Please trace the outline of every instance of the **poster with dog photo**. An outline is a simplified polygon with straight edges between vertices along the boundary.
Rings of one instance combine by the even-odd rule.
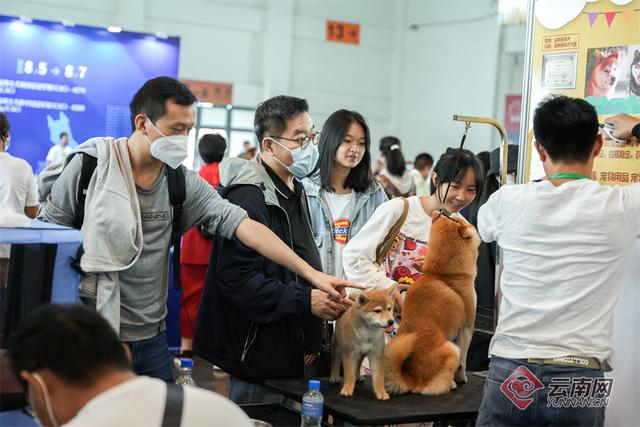
[[[626,99],[632,96],[640,97],[640,45],[630,45],[628,46],[620,46],[588,49],[587,56],[585,86],[584,97],[605,97],[609,99]]]

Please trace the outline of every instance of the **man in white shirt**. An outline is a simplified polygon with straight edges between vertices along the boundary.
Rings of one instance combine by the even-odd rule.
[[[106,320],[88,307],[78,305],[49,305],[40,308],[31,315],[12,336],[8,347],[15,375],[27,384],[29,404],[41,425],[50,426],[159,426],[163,425],[196,426],[252,426],[250,419],[240,408],[224,397],[213,392],[195,387],[181,388],[158,379],[134,375],[127,352]]]
[[[53,146],[49,151],[46,158],[47,165],[58,162],[63,160],[72,152],[72,148],[68,146],[69,142],[69,136],[65,131],[60,134],[59,144]]]
[[[598,130],[598,117],[594,108],[584,100],[558,96],[542,101],[534,115],[535,145],[547,175],[546,179],[521,185],[506,186],[495,192],[479,211],[478,228],[483,241],[496,241],[503,250],[504,268],[501,279],[502,294],[497,328],[489,350],[492,360],[476,425],[603,425],[607,401],[611,395],[613,380],[602,376],[612,365],[612,325],[613,309],[620,294],[625,272],[629,265],[632,246],[640,236],[640,183],[623,186],[605,186],[591,179],[594,160],[604,144]]]
[[[5,113],[0,112],[0,215],[14,214],[25,215],[31,218],[35,218],[38,207],[37,191],[31,166],[22,159],[11,156],[7,151],[10,143],[10,126]],[[4,285],[10,250],[10,245],[0,244],[0,286]]]
[[[5,114],[0,112],[0,204],[2,211],[9,211],[13,213],[25,214],[31,218],[35,218],[38,207],[37,191],[31,166],[25,160],[14,157],[7,152],[10,144],[10,126],[7,118]]]

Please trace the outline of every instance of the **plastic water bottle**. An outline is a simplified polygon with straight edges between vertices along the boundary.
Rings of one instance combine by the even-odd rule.
[[[308,390],[304,395],[302,401],[301,427],[314,426],[320,426],[323,412],[323,404],[324,400],[320,390],[320,381],[316,380],[309,380],[308,385]]]
[[[177,380],[176,379],[176,384],[182,386],[195,386],[195,382],[192,377],[192,373],[193,363],[192,359],[185,358],[180,359],[181,363],[181,368],[180,366],[181,373]]]

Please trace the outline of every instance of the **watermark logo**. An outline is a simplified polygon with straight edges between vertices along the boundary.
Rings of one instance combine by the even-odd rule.
[[[595,408],[608,406],[612,392],[614,380],[613,378],[573,377],[552,377],[548,384],[547,407],[562,408]],[[525,410],[534,400],[533,396],[536,391],[546,388],[542,382],[529,370],[524,366],[520,366],[500,385],[500,390],[513,404],[521,410]]]
[[[547,399],[547,406],[557,408],[566,407],[570,407],[574,408],[579,407],[583,408],[606,407],[608,406],[612,391],[614,378],[568,377],[554,377],[549,384],[549,391]]]
[[[521,410],[526,409],[534,400],[532,397],[536,391],[545,387],[536,376],[524,366],[520,366],[504,381],[500,387],[500,389],[505,396]]]

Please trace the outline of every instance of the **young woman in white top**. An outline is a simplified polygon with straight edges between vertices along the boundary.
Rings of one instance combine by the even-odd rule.
[[[397,287],[394,297],[399,308],[401,308],[400,288],[405,288],[420,277],[423,260],[427,252],[433,212],[442,209],[449,214],[458,215],[458,212],[472,202],[482,187],[483,175],[482,167],[473,153],[467,150],[449,149],[438,161],[432,173],[433,195],[425,197],[396,198],[382,204],[356,236],[348,243],[343,252],[343,265],[347,280],[373,287],[386,288],[397,283],[404,286]],[[405,201],[408,203],[408,212],[390,249],[383,258],[381,265],[376,264],[376,250],[402,215]]]
[[[319,145],[319,159],[316,167],[317,173],[303,180],[316,244],[320,253],[324,272],[339,277],[343,277],[342,250],[350,239],[355,236],[375,211],[387,198],[382,188],[376,182],[371,173],[370,132],[364,117],[357,112],[342,109],[335,112],[327,119],[322,129]]]

